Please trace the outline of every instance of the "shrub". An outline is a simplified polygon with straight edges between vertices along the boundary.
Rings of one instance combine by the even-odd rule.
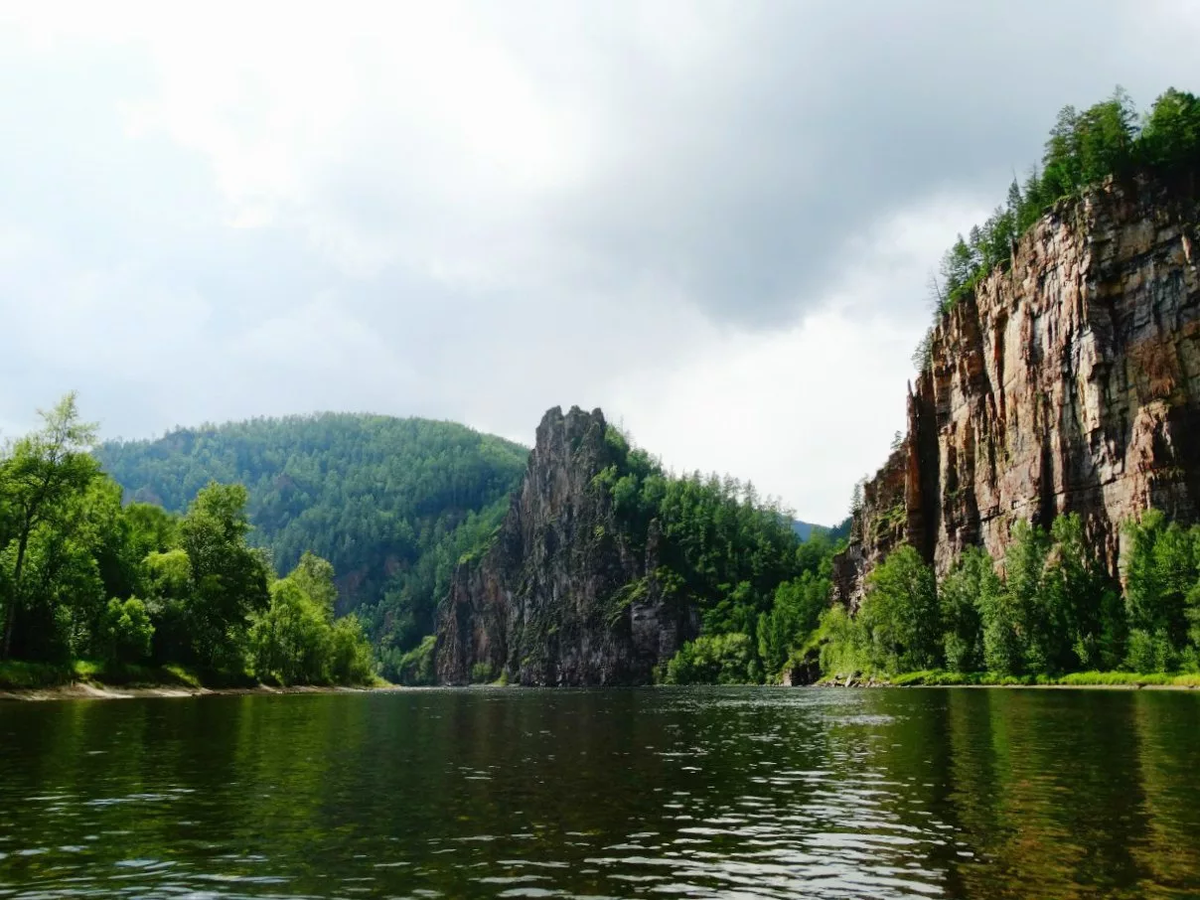
[[[114,598],[109,600],[104,616],[102,627],[102,647],[107,661],[125,664],[138,663],[150,655],[154,629],[145,605],[139,598],[132,597],[124,601]]]
[[[716,635],[704,635],[684,645],[668,663],[665,681],[669,684],[734,684],[753,683],[761,680],[761,674],[758,670],[750,637],[745,633],[736,632]]]

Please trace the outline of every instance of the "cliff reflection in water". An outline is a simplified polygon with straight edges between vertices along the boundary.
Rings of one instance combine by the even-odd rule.
[[[1191,776],[1199,763],[1200,699],[1188,693],[980,689],[836,691],[735,689],[566,691],[496,690],[0,705],[0,896],[28,898],[97,895],[244,897],[418,896],[431,891],[447,896],[1168,897],[1200,891],[1200,790]]]

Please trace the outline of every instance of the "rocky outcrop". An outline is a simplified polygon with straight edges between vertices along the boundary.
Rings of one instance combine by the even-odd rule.
[[[527,685],[609,685],[649,683],[654,667],[670,658],[697,629],[695,614],[684,602],[666,598],[655,579],[662,540],[653,522],[643,546],[635,546],[614,512],[610,492],[594,478],[615,460],[603,414],[573,408],[565,415],[558,407],[547,412],[539,427],[525,477],[492,545],[479,559],[460,562],[437,618],[437,680],[448,685],[501,678]]]
[[[1113,574],[1120,573],[1123,523],[1153,506],[1183,520],[1195,519],[1200,498],[1200,283],[1196,255],[1200,250],[1196,178],[1192,175],[1169,182],[1144,178],[1108,183],[1077,201],[1062,203],[1027,231],[1014,249],[1010,270],[994,272],[944,317],[933,334],[930,363],[909,390],[907,435],[866,489],[847,550],[835,562],[835,591],[852,608],[861,598],[866,574],[896,545],[909,541],[943,574],[966,545],[980,544],[1002,564],[1014,522],[1022,518],[1046,526],[1059,514],[1077,512]]]

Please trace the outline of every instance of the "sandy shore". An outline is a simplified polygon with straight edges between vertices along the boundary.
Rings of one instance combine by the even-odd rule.
[[[234,688],[193,688],[178,686],[108,686],[79,682],[70,684],[28,689],[0,689],[0,701],[15,701],[20,702],[66,700],[113,700],[143,698],[184,698],[221,695],[272,695],[328,693],[361,693],[406,690],[400,686],[388,685],[366,687],[318,686],[275,687],[263,685]]]

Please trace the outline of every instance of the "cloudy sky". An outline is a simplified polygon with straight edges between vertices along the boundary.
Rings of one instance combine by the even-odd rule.
[[[926,281],[945,246],[1002,199],[1008,181],[1035,161],[1059,106],[1095,103],[1120,83],[1144,106],[1168,85],[1200,91],[1200,5],[1188,0],[968,3],[959,0],[538,2],[325,3],[0,3],[0,430],[11,435],[71,387],[106,437],[149,437],[176,425],[329,409],[450,418],[527,442],[550,405],[599,407],[674,468],[731,471],[814,521],[835,522],[844,514],[853,481],[881,463],[902,420],[911,351],[928,319]]]

